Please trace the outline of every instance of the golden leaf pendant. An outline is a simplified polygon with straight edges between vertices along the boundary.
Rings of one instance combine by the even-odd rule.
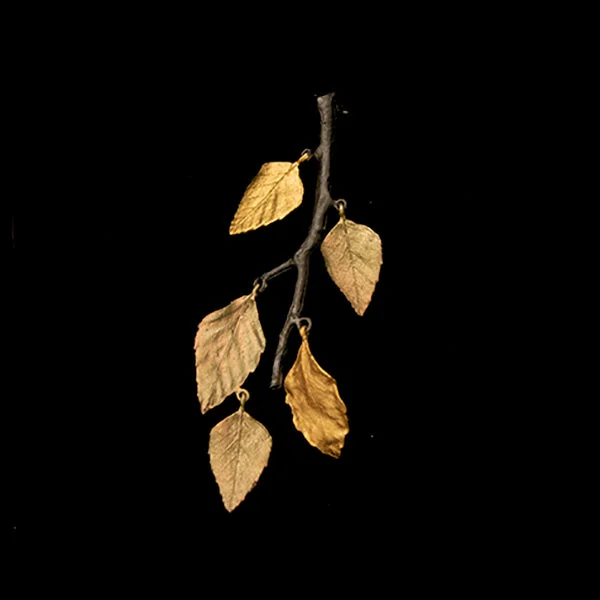
[[[286,402],[291,407],[294,425],[305,437],[309,443],[324,453],[337,458],[341,455],[345,437],[349,431],[346,407],[339,394],[335,379],[321,368],[311,353],[305,328],[301,332],[303,339],[295,363],[285,379]]]
[[[378,279],[382,262],[382,244],[379,235],[367,226],[359,224],[343,217],[330,231],[322,243],[321,249],[326,265],[327,270],[333,280],[349,301],[356,312],[362,316],[370,303]]]
[[[248,186],[239,205],[229,230],[230,235],[237,234],[256,229],[282,219],[301,204],[303,196],[303,185],[299,173],[300,160],[293,163],[289,162],[271,162],[263,164],[259,172]]]
[[[198,396],[202,413],[222,403],[224,399],[241,386],[249,374],[255,370],[260,360],[261,355],[265,348],[266,342],[260,322],[254,293],[238,298],[225,307],[208,315],[200,322],[195,341],[196,373]]]
[[[268,462],[273,440],[266,428],[247,413],[241,405],[239,410],[219,423],[211,430],[209,444],[209,452],[211,467],[219,488],[225,508],[230,512],[236,508],[244,499],[248,493],[255,485]]]

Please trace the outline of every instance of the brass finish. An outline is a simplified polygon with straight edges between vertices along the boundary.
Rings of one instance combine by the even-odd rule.
[[[229,230],[231,235],[250,231],[282,219],[301,204],[303,196],[303,185],[299,173],[298,165],[309,157],[303,155],[296,163],[284,162],[271,162],[263,164],[259,172],[248,186],[239,205]]]
[[[266,344],[255,301],[256,287],[252,294],[238,298],[225,307],[208,315],[200,322],[195,341],[197,391],[202,413],[218,405],[243,384],[249,374],[256,369]]]
[[[248,493],[255,485],[268,462],[273,440],[266,428],[247,413],[242,404],[237,412],[224,419],[211,430],[209,444],[209,452],[211,468],[216,479],[225,508],[231,513],[245,498]]]
[[[346,218],[343,207],[340,212],[341,218],[328,234],[321,245],[321,250],[330,276],[349,301],[356,312],[362,316],[370,303],[379,275],[382,262],[382,244],[379,235],[365,225],[358,224]]]
[[[340,396],[335,379],[319,366],[309,348],[306,326],[301,326],[302,342],[295,363],[285,379],[286,403],[291,406],[294,425],[305,437],[309,443],[324,453],[336,458],[340,456],[345,437],[349,430],[346,407]]]

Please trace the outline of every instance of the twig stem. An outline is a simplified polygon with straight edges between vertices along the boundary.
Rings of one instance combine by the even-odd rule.
[[[310,256],[313,250],[321,241],[325,225],[325,218],[327,210],[334,204],[329,192],[330,163],[333,119],[332,102],[334,94],[330,93],[317,99],[321,122],[321,134],[320,145],[313,155],[320,161],[320,166],[316,189],[314,214],[308,234],[303,242],[292,258],[262,275],[257,281],[261,281],[261,290],[265,287],[268,280],[296,266],[297,270],[297,279],[292,302],[279,337],[279,341],[274,360],[270,388],[275,389],[280,388],[282,383],[282,360],[285,353],[290,333],[295,323],[297,324],[302,312],[308,281]]]

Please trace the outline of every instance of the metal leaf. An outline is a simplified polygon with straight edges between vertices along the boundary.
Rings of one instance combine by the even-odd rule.
[[[306,335],[303,332],[303,339],[295,363],[285,379],[286,403],[291,406],[294,425],[305,437],[309,443],[324,453],[339,458],[349,428],[345,405],[340,397],[335,379],[320,367],[311,353]]]
[[[259,172],[248,186],[240,203],[229,230],[230,235],[246,232],[282,219],[301,204],[303,195],[303,185],[299,173],[299,161],[294,163],[288,162],[271,162],[263,164]]]
[[[211,467],[219,487],[222,499],[226,509],[231,512],[241,503],[258,480],[268,461],[272,445],[271,436],[265,427],[246,412],[242,406],[237,412],[223,420],[210,431],[209,450]]]
[[[253,293],[236,299],[227,306],[208,315],[200,322],[195,341],[196,373],[198,396],[202,413],[218,405],[229,395],[243,384],[249,374],[255,370],[266,344]]]
[[[333,227],[324,240],[321,246],[321,250],[330,276],[349,301],[356,312],[362,316],[370,303],[379,275],[382,262],[382,244],[379,235],[367,226],[359,224],[342,217],[338,223]]]

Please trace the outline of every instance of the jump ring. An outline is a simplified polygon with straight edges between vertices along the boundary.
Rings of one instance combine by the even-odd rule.
[[[262,277],[259,277],[254,280],[253,285],[253,293],[256,289],[256,293],[261,293],[266,289],[267,285],[266,281],[264,281]]]
[[[295,318],[294,322],[300,331],[302,328],[302,322],[306,322],[306,333],[307,333],[311,330],[312,326],[312,321],[310,318],[306,317]]]
[[[249,399],[250,395],[248,391],[242,388],[240,388],[235,392],[237,398],[243,407],[246,402]]]
[[[337,209],[340,214],[344,214],[346,210],[347,206],[347,202],[343,199],[340,199],[333,202],[333,206]]]
[[[303,150],[297,162],[299,164],[303,162],[311,159],[313,155],[311,150],[308,148]]]

